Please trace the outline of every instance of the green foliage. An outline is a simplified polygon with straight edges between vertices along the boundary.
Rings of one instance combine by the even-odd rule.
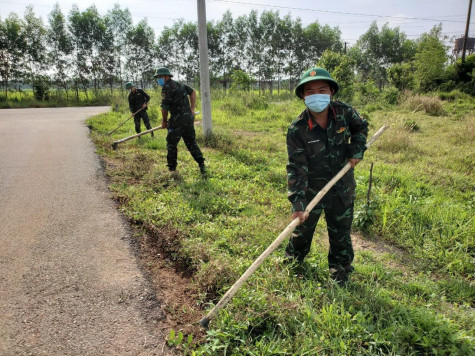
[[[50,84],[48,78],[45,76],[37,76],[34,81],[33,84],[34,95],[35,99],[41,101],[45,100],[49,100],[49,96]]]
[[[418,131],[421,129],[415,120],[406,120],[403,125],[404,128],[408,131],[413,132]]]
[[[391,87],[387,88],[386,87],[384,91],[383,92],[383,97],[385,102],[391,105],[394,105],[398,103],[399,99],[401,93],[400,92],[397,88]]]
[[[179,347],[183,349],[185,351],[189,350],[190,346],[192,345],[193,339],[193,335],[191,334],[185,339],[184,340],[184,335],[182,331],[179,331],[177,334],[174,329],[170,329],[169,336],[168,334],[167,342],[168,346]]]
[[[400,91],[409,90],[413,90],[416,84],[414,72],[412,68],[412,63],[402,63],[400,64],[396,64],[388,69],[388,74],[389,82]]]
[[[329,71],[334,79],[339,83],[340,89],[337,94],[337,98],[343,101],[351,102],[354,95],[354,90],[355,76],[353,70],[353,62],[348,56],[327,50],[323,54],[317,63],[317,65]]]
[[[367,232],[374,223],[376,219],[376,213],[379,207],[377,198],[372,200],[372,201],[368,202],[362,206],[360,210],[356,211],[354,217],[354,226],[358,229],[362,231]]]
[[[405,34],[398,28],[390,28],[388,24],[383,25],[380,31],[375,20],[371,25],[367,32],[360,37],[355,46],[350,49],[349,55],[356,64],[357,69],[364,81],[371,80],[378,83],[380,88],[386,83],[387,79],[386,69],[392,65],[406,61],[410,61],[414,55],[414,42],[407,39]]]
[[[416,69],[415,74],[419,81],[419,87],[421,91],[425,92],[436,89],[441,82],[444,76],[445,63],[447,62],[447,50],[444,44],[441,32],[442,31],[441,26],[436,26],[427,34],[422,35],[418,41],[414,64]]]
[[[362,83],[357,84],[356,89],[355,101],[361,105],[374,104],[380,100],[381,94],[379,90],[373,81],[369,81]]]
[[[241,70],[234,70],[231,76],[232,85],[231,86],[231,90],[236,91],[242,90],[249,91],[251,87],[251,85],[253,81],[251,77]]]

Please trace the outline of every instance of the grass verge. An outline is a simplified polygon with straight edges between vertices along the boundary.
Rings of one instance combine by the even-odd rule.
[[[356,270],[347,289],[336,288],[328,279],[326,234],[323,219],[318,225],[312,250],[304,265],[296,268],[282,264],[283,246],[267,260],[212,323],[206,337],[196,340],[193,345],[171,342],[174,346],[195,354],[212,355],[303,355],[307,354],[464,355],[475,352],[474,325],[475,224],[474,220],[475,186],[473,173],[475,150],[473,145],[475,109],[473,97],[464,97],[465,102],[457,104],[457,99],[446,101],[431,97],[426,110],[415,110],[405,105],[370,111],[370,135],[385,123],[392,126],[368,152],[356,171],[358,186],[356,210],[363,239],[398,247],[393,252],[367,248],[358,249],[355,260]],[[198,307],[206,309],[216,302],[230,286],[289,223],[289,204],[286,199],[286,160],[285,135],[288,125],[302,109],[302,102],[280,95],[262,97],[237,94],[233,96],[215,96],[212,104],[214,135],[206,147],[200,129],[196,135],[209,165],[209,179],[202,179],[197,166],[183,145],[179,146],[179,179],[173,179],[166,170],[166,145],[164,132],[120,145],[118,150],[111,150],[112,141],[133,134],[132,124],[123,126],[110,137],[106,135],[124,119],[125,111],[100,115],[88,121],[99,153],[106,161],[112,190],[121,204],[121,210],[134,224],[150,232],[154,230],[177,231],[164,245],[171,259],[191,273]],[[372,194],[369,203],[370,209],[365,209],[370,162],[374,162]],[[158,107],[152,105],[149,114],[157,126]],[[427,111],[440,105],[444,110]]]

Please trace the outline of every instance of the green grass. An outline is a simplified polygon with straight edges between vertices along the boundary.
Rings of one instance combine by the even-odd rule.
[[[443,98],[416,98],[427,105],[417,110],[405,104],[401,106],[373,105],[370,118],[370,135],[385,123],[392,126],[368,152],[356,171],[358,186],[356,209],[360,216],[371,213],[371,224],[364,226],[364,238],[397,247],[396,252],[373,249],[357,250],[355,262],[356,271],[347,290],[334,287],[328,279],[326,232],[323,219],[319,223],[311,253],[303,266],[296,269],[282,264],[283,244],[245,284],[212,323],[205,339],[194,345],[194,353],[206,355],[313,355],[318,354],[347,355],[465,355],[475,351],[474,324],[475,223],[473,218],[475,205],[474,161],[475,99],[453,93]],[[285,93],[268,97],[235,93],[231,95],[213,94],[212,106],[214,135],[205,145],[201,128],[197,127],[198,142],[204,153],[209,169],[209,179],[203,180],[195,163],[183,144],[179,145],[178,168],[181,178],[174,181],[166,171],[166,132],[158,131],[155,140],[147,137],[122,144],[117,151],[111,150],[111,142],[134,133],[131,121],[109,137],[105,135],[128,116],[123,102],[118,113],[103,114],[88,120],[98,151],[106,160],[112,188],[121,204],[121,209],[132,222],[144,228],[172,229],[177,232],[169,252],[176,262],[193,271],[193,279],[200,294],[197,304],[210,308],[290,222],[290,207],[286,197],[286,159],[285,134],[289,124],[303,108],[302,103]],[[370,162],[374,162],[371,209],[364,210]],[[160,122],[159,109],[154,103],[149,111],[154,127]],[[151,92],[153,102],[159,93]],[[408,123],[418,130],[408,130]]]
[[[38,100],[35,98],[31,89],[27,89],[21,91],[9,92],[6,98],[4,92],[0,93],[0,108],[32,108],[55,107],[78,106],[93,106],[110,105],[112,101],[118,101],[118,98],[125,98],[126,93],[115,90],[112,95],[108,89],[101,89],[96,93],[92,90],[88,90],[87,95],[83,91],[79,91],[78,97],[76,96],[76,92],[69,89],[67,95],[64,90],[52,90],[50,91],[46,100]]]

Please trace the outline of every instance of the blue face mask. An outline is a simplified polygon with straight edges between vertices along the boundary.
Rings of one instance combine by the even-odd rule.
[[[328,94],[313,94],[305,97],[305,105],[312,111],[316,113],[319,113],[323,111],[327,108],[330,103],[330,95]]]
[[[165,82],[164,78],[158,78],[157,81],[158,84],[163,87],[165,83]]]

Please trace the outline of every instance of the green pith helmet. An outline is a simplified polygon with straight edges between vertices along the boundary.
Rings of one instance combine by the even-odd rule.
[[[303,87],[305,83],[312,81],[319,80],[324,80],[329,82],[330,86],[334,91],[335,95],[339,89],[339,85],[331,76],[329,72],[322,68],[318,67],[313,68],[309,69],[302,74],[300,81],[295,91],[297,97],[302,98]]]
[[[134,84],[130,82],[128,82],[125,84],[125,88],[127,89],[131,89],[129,88],[134,87]]]
[[[155,75],[154,76],[156,79],[158,76],[162,76],[167,75],[171,77],[173,77],[173,76],[170,72],[168,68],[164,67],[159,67],[156,71]]]

